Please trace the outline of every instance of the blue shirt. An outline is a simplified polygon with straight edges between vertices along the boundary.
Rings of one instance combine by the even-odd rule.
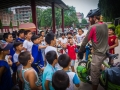
[[[24,39],[18,38],[15,40],[18,41],[24,42]]]
[[[54,88],[52,86],[52,77],[56,70],[53,66],[48,63],[47,64],[47,65],[44,70],[43,74],[42,83],[42,90],[47,90],[45,88],[45,84],[46,80],[47,80],[51,81],[49,83],[49,90],[54,90]]]
[[[33,63],[36,63],[40,61],[39,65],[40,65],[41,68],[44,67],[44,63],[41,50],[39,49],[39,45],[37,44],[33,44],[32,49],[32,55],[34,59]],[[36,67],[32,67],[36,70],[37,73],[38,71]]]
[[[11,90],[12,86],[12,80],[11,75],[10,68],[8,64],[5,60],[0,60],[0,67],[5,67],[5,70],[1,78],[0,89],[1,90]]]

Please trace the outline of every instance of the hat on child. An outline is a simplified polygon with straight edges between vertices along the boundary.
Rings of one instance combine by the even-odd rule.
[[[2,40],[0,40],[0,50],[10,50],[12,48],[13,44],[11,43],[7,43],[6,41]]]

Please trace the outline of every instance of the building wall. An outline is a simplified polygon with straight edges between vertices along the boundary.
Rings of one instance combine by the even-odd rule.
[[[80,21],[84,18],[84,14],[79,12],[76,12],[77,17],[80,23],[82,22]]]
[[[22,7],[18,8],[15,8],[16,16],[17,21],[19,21],[21,23],[25,22],[29,22],[31,13],[31,7]]]
[[[9,26],[10,25],[10,21],[11,21],[13,26],[17,26],[17,22],[14,18],[14,15],[12,11],[8,11],[8,10],[3,9],[1,10],[0,11],[0,20],[2,21],[2,25],[5,26]]]

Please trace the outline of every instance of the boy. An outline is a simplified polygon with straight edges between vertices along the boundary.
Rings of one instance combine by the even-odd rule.
[[[65,39],[65,33],[62,33],[61,36],[61,38],[59,38],[58,44],[66,44],[68,41],[66,37]],[[66,53],[66,50],[62,49],[60,51],[62,54]]]
[[[59,65],[64,68],[63,69],[68,75],[70,80],[70,84],[69,88],[65,89],[68,90],[74,90],[74,83],[76,87],[79,87],[80,85],[80,81],[78,77],[75,72],[71,72],[69,69],[70,64],[71,66],[71,61],[70,57],[66,54],[63,54],[59,56],[58,61]]]
[[[55,51],[49,51],[48,53],[47,51],[46,58],[48,63],[47,64],[47,65],[44,70],[43,75],[42,82],[42,86],[43,90],[54,90],[54,88],[52,86],[52,76],[55,72],[56,70],[55,66],[57,62],[58,64],[57,55]]]
[[[115,49],[113,49],[119,45],[118,38],[115,34],[115,28],[111,28],[113,27],[109,28],[108,34],[109,36],[108,40],[109,48],[109,53],[114,54],[115,54]],[[114,61],[112,60],[108,62],[110,63],[108,64],[113,65],[114,63]]]
[[[25,33],[24,33],[26,38],[24,42],[23,43],[24,51],[29,51],[31,54],[31,51],[33,43],[31,40],[32,34],[30,30],[26,30]]]
[[[18,34],[18,38],[15,40],[18,41],[24,42],[25,37],[24,33],[25,31],[26,30],[22,29],[20,31],[19,29],[17,36]]]
[[[68,39],[69,39],[69,43],[67,44],[62,44],[61,47],[62,45],[64,49],[65,47],[68,51],[68,54],[71,59],[71,68],[73,72],[75,72],[74,68],[76,57],[76,51],[75,53],[76,46],[73,42],[73,40],[70,36]]]
[[[39,45],[42,46],[46,46],[45,37],[44,37],[41,35],[39,35],[41,43],[40,41]],[[44,61],[44,65],[45,63],[45,48],[42,48],[41,50],[43,59]]]
[[[32,62],[33,62],[33,58],[29,51],[25,51],[25,52],[20,53],[18,58],[19,62],[23,65],[22,74],[22,78],[24,82],[24,90],[42,90],[40,85],[41,83],[38,76],[36,72],[31,66]]]
[[[23,43],[19,41],[17,42],[15,42],[13,46],[14,46],[15,52],[15,54],[13,56],[13,60],[17,67],[17,72],[19,79],[20,79],[18,83],[20,88],[23,89],[21,88],[22,86],[22,82],[20,81],[21,79],[20,73],[21,75],[22,66],[18,60],[18,57],[21,52],[23,49]]]
[[[46,46],[40,46],[39,44],[41,41],[39,36],[37,35],[33,35],[31,39],[34,44],[33,43],[32,50],[32,55],[34,58],[33,64],[34,63],[36,63],[40,61],[40,67],[43,68],[44,67],[44,63],[42,55],[41,49],[46,48]],[[36,67],[32,67],[37,71],[38,72],[37,68]]]
[[[10,57],[8,57],[8,62],[5,61],[5,56],[9,54],[10,52],[8,51],[12,48],[13,44],[9,43],[8,43],[5,41],[1,40],[0,43],[0,90],[11,90],[12,86],[12,81],[10,69],[10,66],[12,66],[12,62]]]
[[[57,53],[58,56],[57,49],[55,47],[56,43],[56,39],[54,34],[52,33],[48,33],[45,38],[45,40],[48,46],[46,47],[45,52],[45,56],[47,52],[53,50]]]
[[[72,37],[72,33],[70,32],[67,33],[67,38]]]
[[[13,61],[13,56],[15,52],[14,48],[12,46],[10,49],[10,54],[8,54],[12,56],[11,59],[13,64],[12,65],[12,71],[11,69],[13,83],[15,86],[16,82],[16,74],[17,68],[14,62]],[[13,37],[11,33],[4,33],[3,38],[7,43],[13,43]],[[6,59],[7,57],[9,55],[6,55]]]
[[[44,31],[41,31],[40,34],[42,37],[45,37],[45,35]]]
[[[69,86],[70,82],[69,84],[69,77],[66,72],[62,70],[60,70],[56,71],[53,75],[52,80],[52,84],[55,90],[66,90]]]
[[[54,34],[52,33],[48,33],[45,38],[45,40],[48,46],[46,47],[45,52],[45,56],[46,54],[46,53],[52,50],[56,52],[57,56],[58,56],[57,48],[55,48],[56,42],[56,38]],[[58,63],[54,66],[58,69],[62,69],[61,68]]]
[[[22,68],[22,66],[18,60],[18,57],[21,52],[23,49],[23,43],[19,41],[17,42],[15,42],[13,46],[14,46],[15,52],[15,54],[13,56],[14,63],[16,64],[17,68],[18,76]]]
[[[61,39],[60,37],[59,40],[61,43],[65,43],[66,44],[67,43],[67,39],[65,37],[65,33],[62,33],[61,35]]]
[[[82,43],[82,42],[84,38],[85,37],[84,32],[81,28],[79,28],[78,33],[75,37],[75,39],[78,44]]]
[[[69,38],[73,38],[73,43],[76,43],[74,39],[73,34],[70,32],[67,33],[67,39],[69,43]]]

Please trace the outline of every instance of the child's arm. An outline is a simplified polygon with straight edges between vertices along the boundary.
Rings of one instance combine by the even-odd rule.
[[[20,64],[19,60],[18,62],[18,57],[19,56],[15,55],[13,57],[14,62],[16,65],[17,66],[21,65]]]
[[[23,51],[27,51],[27,42],[24,41],[23,44]]]
[[[75,35],[74,38],[75,42],[79,43],[77,41],[77,37]]]
[[[16,66],[19,66],[20,64],[20,62],[16,62]]]
[[[0,85],[2,82],[1,81],[3,73],[4,73],[5,69],[5,67],[0,67]]]
[[[45,85],[45,89],[48,90],[49,90],[49,80],[46,80]]]
[[[45,49],[47,46],[40,45],[39,48],[40,49]]]
[[[119,45],[118,38],[115,39],[115,44],[111,46],[110,46],[109,50],[110,49],[117,47]]]
[[[66,48],[65,49],[67,48],[67,44],[60,44],[62,48]]]
[[[8,65],[11,66],[12,66],[12,62],[11,59],[8,59]]]
[[[40,86],[36,86],[35,82],[37,81],[37,78],[34,71],[31,71],[29,75],[28,74],[28,79],[30,86],[31,90],[41,90],[41,87]]]
[[[80,86],[80,81],[77,75],[75,73],[73,80],[73,82],[77,88],[78,87]]]
[[[6,55],[5,59],[10,67],[11,65],[12,67],[12,61],[11,60],[12,56],[8,55]]]
[[[51,83],[52,80],[52,75],[54,74],[51,71],[47,72],[47,74],[46,74],[46,81],[45,81],[44,86],[45,86],[45,90],[49,90],[49,83]],[[50,85],[51,85],[51,84]]]

